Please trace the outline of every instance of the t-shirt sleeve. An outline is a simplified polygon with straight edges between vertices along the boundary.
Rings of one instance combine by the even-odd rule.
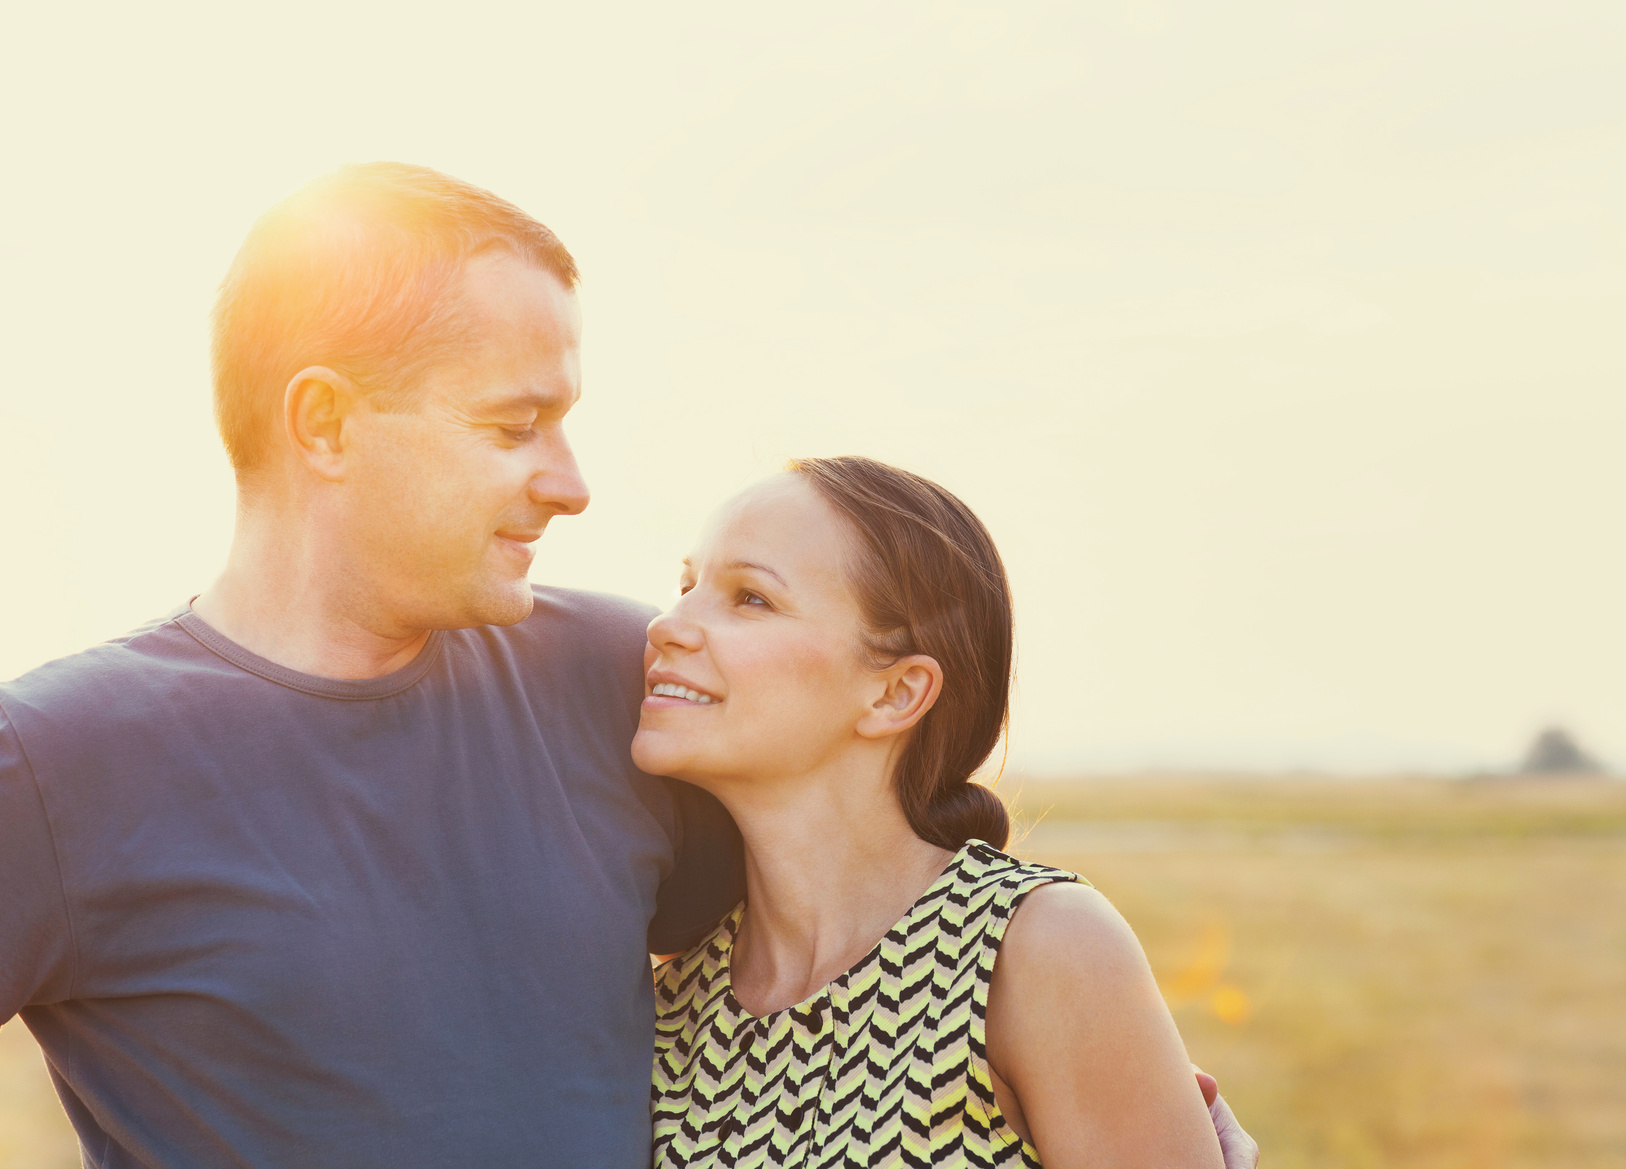
[[[74,950],[65,895],[53,839],[36,777],[14,727],[0,707],[0,891],[0,1023],[10,1019],[25,1006],[70,998]]]
[[[648,933],[648,949],[654,954],[678,953],[702,938],[744,895],[743,842],[731,816],[715,798],[698,787],[675,780],[664,780],[670,787],[677,813],[678,843],[675,867],[658,892],[656,912]]]

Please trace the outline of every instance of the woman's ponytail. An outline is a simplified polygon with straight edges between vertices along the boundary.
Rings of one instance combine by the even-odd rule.
[[[955,852],[968,840],[978,839],[1003,849],[1009,834],[1009,818],[1003,802],[991,789],[976,782],[964,781],[944,787],[918,812],[909,816],[911,826],[920,838]]]

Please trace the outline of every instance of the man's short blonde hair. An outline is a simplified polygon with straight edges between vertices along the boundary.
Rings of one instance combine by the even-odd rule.
[[[324,365],[348,377],[388,408],[406,408],[424,371],[455,353],[464,334],[456,282],[469,258],[493,248],[507,248],[575,289],[579,279],[574,259],[549,229],[498,196],[431,169],[399,163],[351,164],[315,180],[267,212],[251,229],[220,288],[213,316],[212,359],[216,419],[238,478],[263,463],[280,426],[283,395],[292,375],[310,365]]]

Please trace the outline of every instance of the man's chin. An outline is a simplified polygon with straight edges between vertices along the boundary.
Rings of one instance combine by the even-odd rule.
[[[517,582],[505,585],[480,598],[475,608],[476,623],[499,626],[513,625],[525,620],[533,611],[535,599],[530,580],[523,578]]]

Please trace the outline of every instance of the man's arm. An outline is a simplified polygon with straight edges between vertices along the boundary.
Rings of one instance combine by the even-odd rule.
[[[675,867],[658,892],[656,913],[647,934],[650,953],[665,955],[681,952],[700,939],[744,896],[743,842],[731,817],[715,798],[698,787],[667,778],[676,809],[679,836]]]
[[[0,891],[0,1024],[30,1004],[65,1000],[71,995],[75,952],[64,886],[41,792],[18,735],[0,705]]]

